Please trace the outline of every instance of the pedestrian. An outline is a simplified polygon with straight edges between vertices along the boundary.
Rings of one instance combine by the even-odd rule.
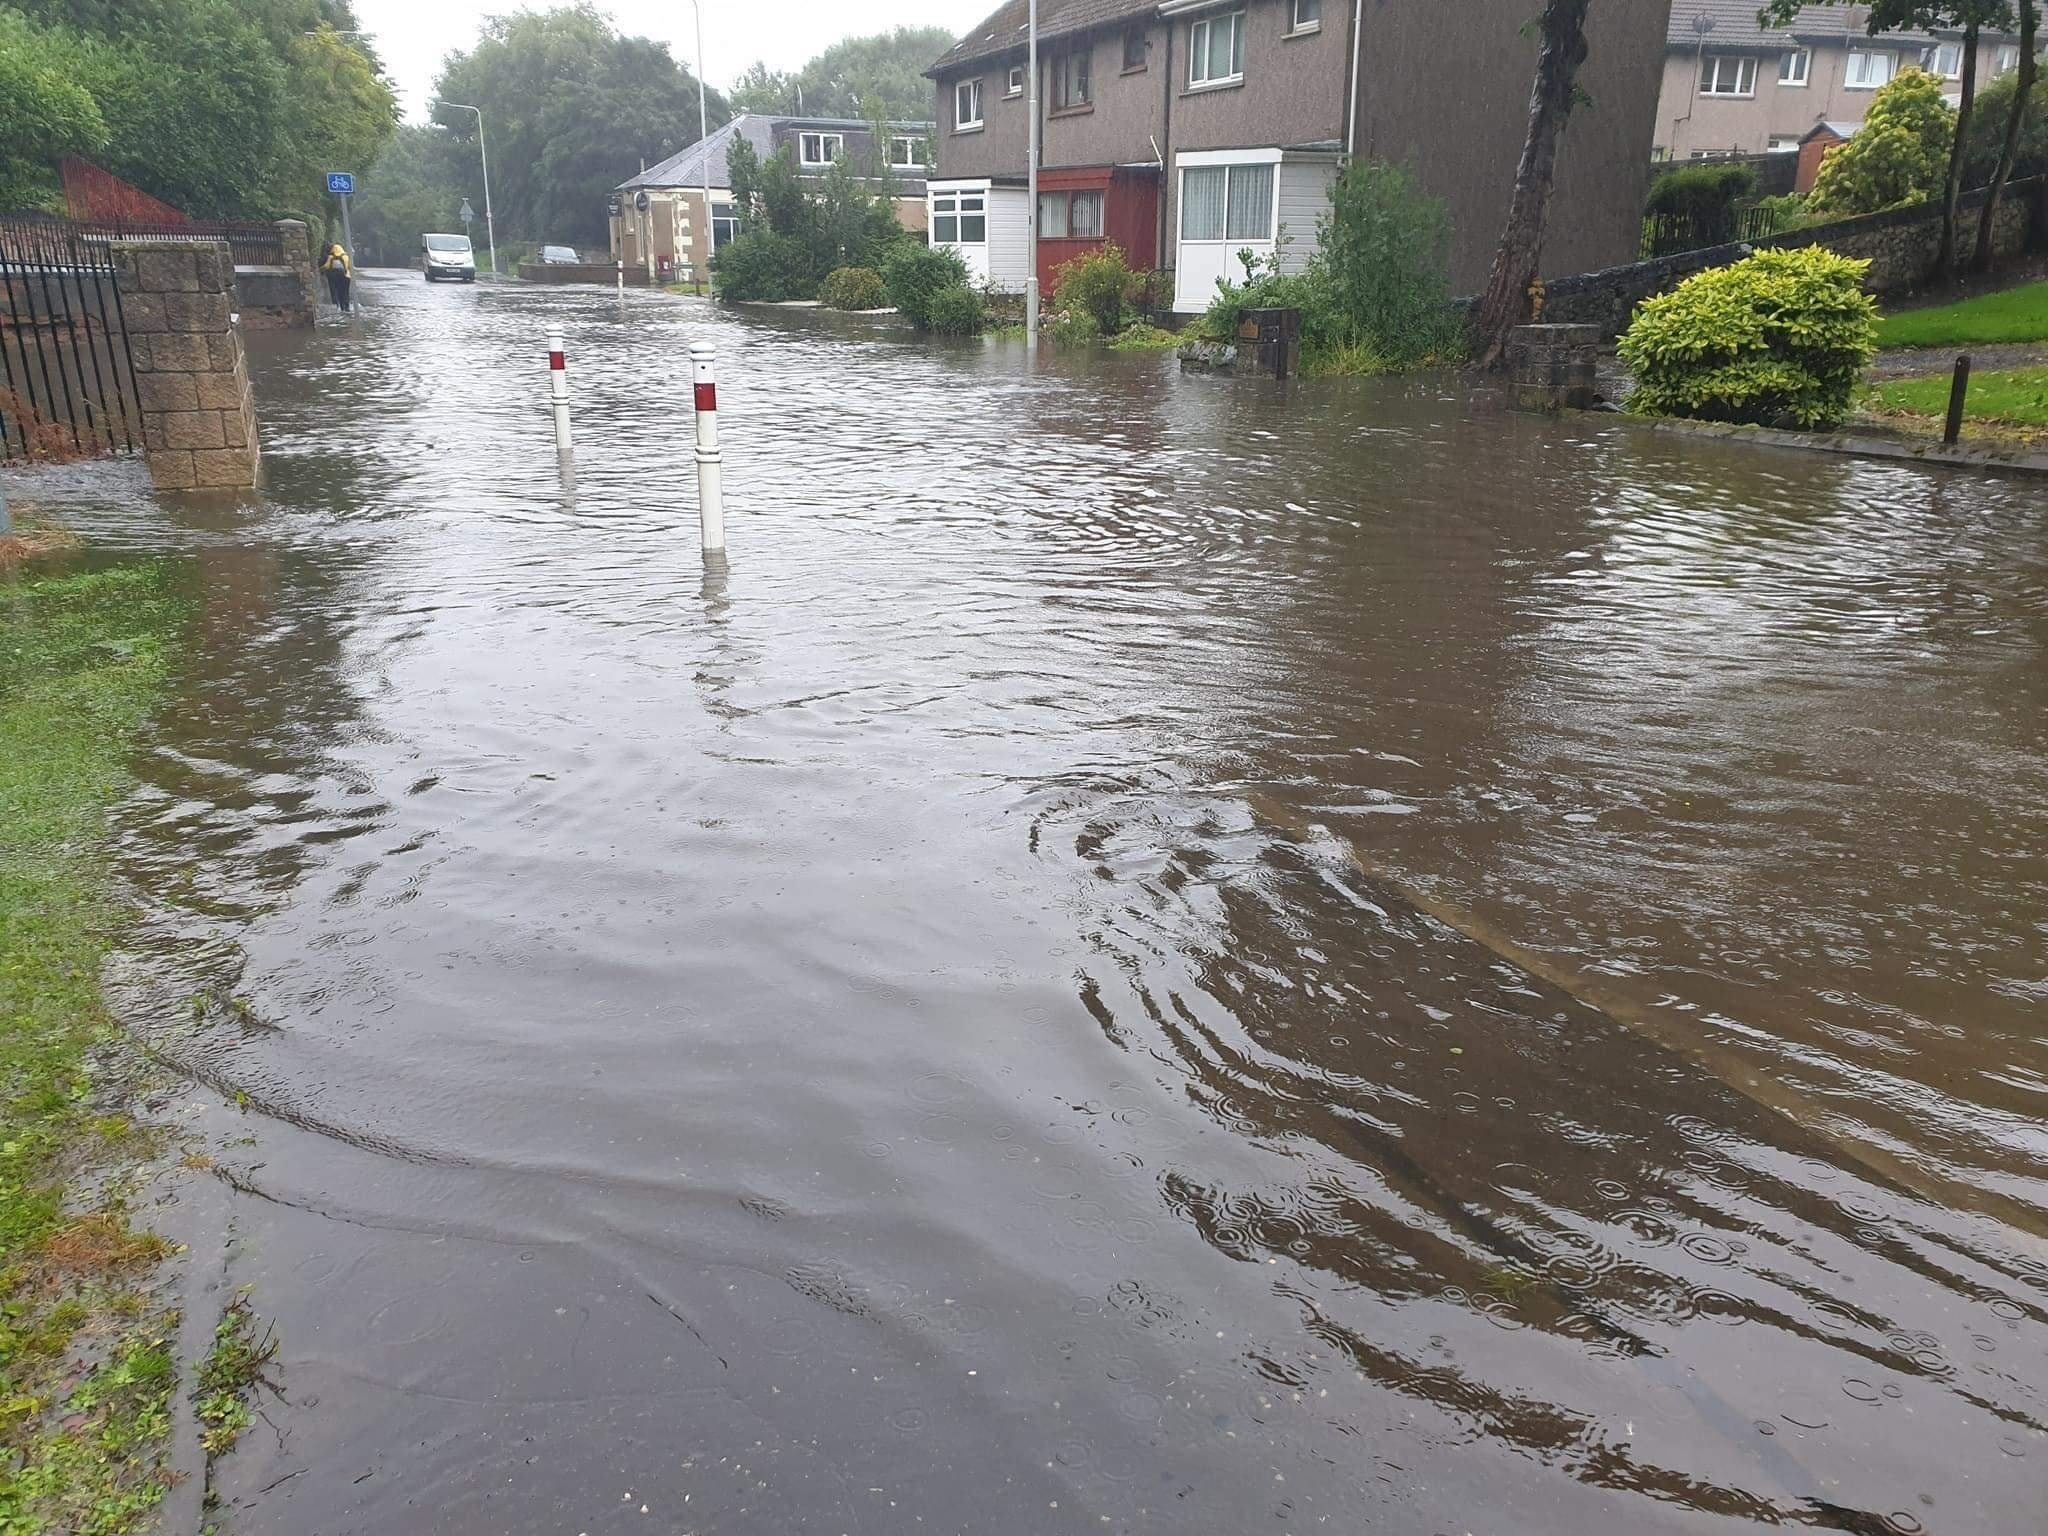
[[[332,301],[343,313],[351,311],[351,297],[352,267],[348,256],[341,244],[335,242],[321,262],[321,270],[325,273]]]

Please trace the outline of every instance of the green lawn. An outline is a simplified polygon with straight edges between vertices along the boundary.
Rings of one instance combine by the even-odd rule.
[[[106,815],[126,787],[126,760],[137,733],[167,692],[167,656],[187,613],[156,567],[128,567],[84,575],[22,580],[0,576],[0,1532],[87,1532],[103,1536],[140,1529],[167,1486],[164,1457],[175,1368],[169,1346],[175,1321],[137,1288],[168,1245],[130,1228],[112,1190],[94,1207],[65,1201],[72,1175],[111,1155],[134,1162],[139,1132],[96,1092],[92,1049],[116,1033],[99,994],[99,964],[114,923],[103,854]],[[79,1338],[93,1340],[82,1375],[73,1365]]]
[[[1938,307],[1912,310],[1885,316],[1880,323],[1879,344],[1882,348],[1952,346],[1994,343],[2022,343],[2048,340],[2048,282],[2040,282]]]
[[[1972,377],[1965,411],[1969,420],[2048,429],[2048,367],[1982,373]],[[1951,380],[1947,374],[1932,377],[1893,381],[1877,386],[1875,396],[1880,410],[1931,416],[1946,416]]]

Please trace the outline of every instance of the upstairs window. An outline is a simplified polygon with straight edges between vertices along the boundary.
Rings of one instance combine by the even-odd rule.
[[[1126,72],[1135,72],[1147,68],[1149,40],[1146,32],[1141,28],[1135,28],[1124,33],[1122,39],[1122,69]]]
[[[1053,110],[1074,110],[1091,104],[1090,51],[1084,47],[1060,56],[1053,64]]]
[[[1993,70],[1994,75],[2003,75],[2011,72],[2018,67],[2020,52],[2019,47],[2012,45],[2006,45],[1998,49]]]
[[[981,128],[983,123],[982,84],[980,79],[958,81],[955,90],[955,130],[962,131]]]
[[[1715,55],[1707,58],[1703,66],[1701,94],[1705,96],[1732,97],[1754,97],[1757,68],[1754,56]]]
[[[1784,54],[1781,58],[1778,81],[1781,87],[1802,88],[1809,86],[1812,55],[1810,50],[1798,50]]]
[[[843,136],[837,133],[804,132],[800,136],[800,163],[805,166],[826,166],[841,158],[843,151]]]
[[[1321,22],[1322,0],[1291,0],[1289,28],[1290,33],[1300,33],[1319,30]]]
[[[1242,80],[1244,69],[1244,11],[1239,9],[1198,20],[1191,26],[1189,39],[1190,87],[1237,83]]]
[[[925,146],[923,138],[913,135],[899,135],[891,137],[889,145],[889,165],[895,168],[911,168],[923,166],[925,157]]]
[[[1852,50],[1848,56],[1845,84],[1845,90],[1876,90],[1888,83],[1896,72],[1896,55],[1890,52],[1863,50]]]

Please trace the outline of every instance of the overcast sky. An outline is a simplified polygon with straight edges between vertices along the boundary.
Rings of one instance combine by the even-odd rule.
[[[725,89],[750,63],[762,58],[777,70],[793,70],[838,39],[906,26],[939,25],[959,34],[994,8],[993,0],[795,0],[702,0],[706,75],[715,87]],[[423,118],[425,101],[446,54],[472,46],[484,16],[547,6],[519,4],[514,0],[356,0],[355,11],[399,90],[402,110],[408,118]],[[617,0],[599,7],[611,15],[622,32],[668,42],[673,55],[695,71],[695,30],[690,0]]]

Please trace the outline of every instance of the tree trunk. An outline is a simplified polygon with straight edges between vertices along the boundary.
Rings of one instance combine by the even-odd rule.
[[[1542,46],[1529,105],[1528,130],[1506,222],[1487,285],[1474,317],[1474,351],[1481,368],[1494,369],[1502,365],[1508,334],[1528,313],[1529,295],[1539,273],[1550,198],[1554,182],[1559,137],[1577,99],[1577,75],[1589,52],[1585,26],[1590,0],[1545,0],[1541,23]]]
[[[1958,275],[1958,228],[1966,165],[1969,131],[1974,109],[1980,30],[1980,24],[1973,18],[1966,25],[1963,49],[1961,92],[1955,135],[1948,170],[1938,268],[1944,282],[1953,283]]]
[[[1979,224],[1973,264],[1977,271],[1987,272],[1993,267],[1995,223],[2002,194],[2015,166],[2031,97],[2038,77],[2037,36],[2039,13],[2038,0],[2020,0],[2020,61],[2016,95],[2005,129],[1999,161],[1989,188]]]

